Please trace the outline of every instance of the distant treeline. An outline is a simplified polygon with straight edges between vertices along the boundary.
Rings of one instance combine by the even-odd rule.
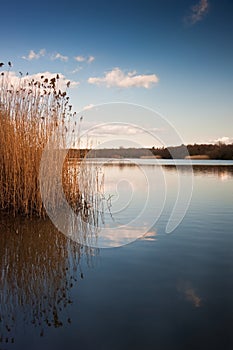
[[[157,155],[165,159],[170,159],[172,154],[174,158],[180,159],[185,158],[187,150],[190,156],[206,156],[206,158],[220,160],[233,160],[233,144],[226,145],[226,144],[219,143],[217,144],[197,144],[184,146],[184,145],[179,146],[175,147],[163,148],[152,148],[151,151],[154,155]]]
[[[165,148],[166,147],[156,148],[155,147],[149,148],[125,148],[121,147],[118,149],[113,148],[111,149],[78,150],[74,149],[70,149],[68,153],[68,158],[83,158],[85,155],[89,158],[152,158],[154,157],[166,159],[172,159],[170,158],[181,159],[187,157],[187,149],[190,157],[197,157],[209,159],[224,160],[233,160],[233,144],[226,145],[226,144],[219,143],[217,144],[204,144],[184,145]]]

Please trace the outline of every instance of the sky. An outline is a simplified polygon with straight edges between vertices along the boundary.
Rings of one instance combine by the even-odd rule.
[[[121,102],[139,105],[154,111],[172,124],[173,128],[181,137],[184,143],[217,142],[215,141],[233,142],[233,0],[130,0],[107,1],[103,0],[69,1],[59,2],[54,0],[37,2],[12,0],[1,4],[1,18],[0,25],[1,33],[0,62],[12,61],[11,76],[28,72],[29,76],[40,73],[54,74],[59,73],[64,81],[71,80],[71,85],[69,93],[74,110],[79,111],[83,110],[85,125],[92,125],[95,109],[91,116],[87,107],[115,102]],[[139,118],[140,122],[127,115],[130,110],[122,108],[121,115],[108,113],[104,117],[98,116],[98,123],[113,123],[119,122],[118,127],[114,124],[111,133],[107,133],[126,140],[129,135],[141,145],[152,146],[155,141],[142,136],[142,132],[134,133],[129,124],[139,125],[147,130],[162,130],[158,118],[149,116],[144,124],[144,111]],[[127,124],[123,128],[119,126],[123,121]]]

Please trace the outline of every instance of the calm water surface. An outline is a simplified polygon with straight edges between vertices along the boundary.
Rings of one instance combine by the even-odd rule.
[[[144,203],[146,190],[141,172],[144,168],[155,195],[145,219],[155,215],[158,219],[149,230],[148,234],[125,246],[108,249],[96,249],[80,246],[57,231],[49,220],[34,220],[12,219],[3,215],[0,220],[0,349],[95,349],[99,350],[132,349],[180,349],[233,349],[233,162],[194,162],[194,186],[192,200],[184,219],[172,234],[165,234],[165,227],[176,199],[177,189],[177,169],[168,162],[162,162],[162,167],[153,164],[153,160],[142,160],[139,168],[131,163],[108,162],[104,168],[106,179],[106,196],[111,196],[111,213],[106,213],[105,224],[114,226],[116,222],[123,224],[140,214],[140,206]],[[192,175],[185,162],[180,162],[181,181],[185,182]],[[164,192],[160,182],[166,180],[166,196],[162,210],[160,200],[164,199]]]

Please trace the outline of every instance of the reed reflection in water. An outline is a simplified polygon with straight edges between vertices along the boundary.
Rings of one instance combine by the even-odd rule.
[[[57,231],[49,220],[34,219],[29,221],[25,219],[17,219],[11,220],[7,217],[0,217],[0,232],[1,236],[0,255],[0,332],[0,342],[5,344],[8,343],[13,343],[17,340],[15,336],[18,326],[33,326],[37,328],[39,336],[43,336],[47,327],[62,327],[64,324],[71,323],[69,316],[69,311],[64,312],[72,302],[70,292],[73,286],[78,283],[78,279],[83,278],[81,266],[81,260],[83,256],[88,264],[93,264],[93,256],[98,252],[86,246],[82,246],[70,240],[65,236]]]

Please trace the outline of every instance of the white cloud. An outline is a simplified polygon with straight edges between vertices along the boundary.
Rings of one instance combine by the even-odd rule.
[[[28,55],[26,56],[22,56],[22,58],[31,61],[29,60],[38,59],[41,57],[45,56],[46,52],[46,50],[45,49],[41,49],[37,54],[35,51],[31,50],[30,51]]]
[[[79,56],[75,56],[74,59],[78,62],[83,62],[92,63],[95,59],[95,57],[93,56],[86,57],[81,55]]]
[[[228,136],[224,136],[220,138],[214,140],[214,143],[218,143],[231,144],[233,143],[233,138],[227,137]]]
[[[129,71],[126,75],[121,69],[117,67],[112,70],[112,71],[105,73],[105,77],[91,77],[88,79],[88,83],[92,84],[101,85],[105,85],[108,87],[112,87],[114,86],[122,88],[137,87],[150,88],[152,84],[154,84],[158,82],[159,81],[158,77],[154,74],[148,75],[136,75],[136,71],[130,72]]]
[[[52,61],[53,60],[60,60],[64,62],[68,61],[68,56],[65,56],[59,53],[57,53],[51,56]]]
[[[47,71],[45,72],[41,72],[34,74],[21,77],[18,76],[16,72],[11,71],[9,72],[5,72],[8,76],[8,82],[9,86],[12,85],[16,88],[25,85],[27,86],[27,82],[30,82],[33,78],[36,83],[36,81],[43,82],[46,77],[50,82],[50,78],[51,79],[57,76],[57,73],[52,73]],[[66,78],[62,73],[58,73],[59,77],[58,84],[58,88],[62,90],[66,90],[67,84],[70,80],[70,86],[71,88],[76,86],[79,85],[79,82],[73,81]],[[42,75],[44,77],[41,79]]]
[[[83,56],[77,56],[73,58],[78,62],[84,62],[85,61],[85,57]]]
[[[93,56],[89,56],[87,60],[88,63],[92,63],[95,59],[95,57]]]
[[[199,21],[201,21],[206,13],[207,13],[209,6],[208,0],[200,0],[197,4],[191,7],[191,14],[185,18],[185,20],[187,23],[194,24]]]

